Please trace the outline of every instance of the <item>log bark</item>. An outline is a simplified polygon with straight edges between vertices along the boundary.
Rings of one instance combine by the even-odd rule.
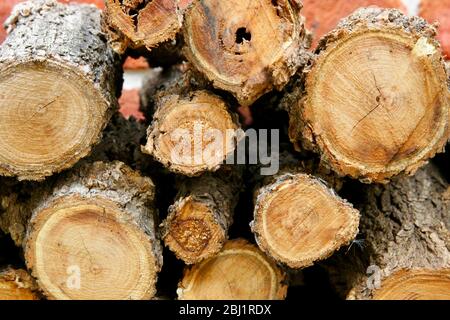
[[[264,94],[274,89],[281,90],[298,69],[305,64],[304,54],[310,43],[310,37],[304,27],[304,18],[299,14],[302,7],[300,1],[295,0],[259,1],[241,0],[225,1],[204,0],[193,3],[192,7],[186,11],[183,31],[185,43],[185,56],[201,74],[212,83],[214,87],[227,91],[234,95],[240,104],[244,106],[249,106]]]
[[[358,211],[348,202],[337,195],[334,189],[323,179],[307,173],[313,173],[311,169],[321,174],[319,169],[307,163],[302,164],[293,158],[289,158],[284,154],[281,162],[283,166],[277,175],[264,179],[263,183],[255,189],[255,198],[254,219],[251,225],[257,243],[264,252],[278,262],[291,268],[299,269],[308,267],[319,261],[327,258],[340,248],[349,244],[357,236],[360,216]],[[321,175],[331,182],[336,181],[328,176]],[[335,185],[341,187],[340,182]]]
[[[99,144],[94,147],[91,154],[85,161],[94,162],[100,161],[105,162],[120,161],[131,167],[131,168],[140,172],[151,173],[155,171],[154,162],[149,160],[147,156],[141,152],[141,147],[142,141],[145,141],[146,137],[147,126],[133,118],[125,119],[120,113],[116,113],[112,117],[104,131],[102,139]]]
[[[155,91],[148,89],[148,85],[144,86],[142,101],[151,104],[142,108],[146,110],[154,110],[153,121],[147,132],[148,136],[146,145],[142,148],[143,152],[150,155],[168,169],[173,172],[192,177],[196,176],[209,171],[217,171],[229,155],[235,150],[237,142],[237,131],[240,127],[237,115],[229,110],[229,105],[224,99],[206,90],[198,89],[200,85],[195,85],[195,80],[191,77],[191,73],[172,69],[168,75],[161,75],[162,79],[167,81]],[[155,80],[150,80],[153,86]]]
[[[106,7],[103,16],[103,21],[104,29],[108,34],[110,42],[116,52],[123,54],[129,49],[137,51],[148,51],[152,54],[162,48],[168,53],[167,49],[177,47],[181,40],[177,38],[183,25],[184,12],[190,5],[193,0],[128,0],[124,1],[116,0],[105,0]]]
[[[106,163],[97,162],[82,164],[57,180],[42,187],[33,194],[27,202],[10,202],[1,218],[1,225],[5,232],[14,233],[15,242],[23,246],[26,264],[38,282],[45,295],[50,299],[149,299],[155,295],[157,275],[162,265],[162,251],[156,231],[156,210],[153,205],[155,191],[152,181],[148,178],[144,178],[121,162]]]
[[[16,269],[9,267],[4,268],[0,268],[0,300],[38,300],[40,299],[38,291],[38,287],[34,280],[25,270],[21,269]]]
[[[366,188],[361,206],[361,232],[364,237],[362,248],[355,246],[354,250],[333,260],[328,267],[331,271],[331,279],[341,293],[349,299],[383,299],[394,300],[415,299],[419,300],[434,299],[450,299],[450,189],[448,184],[434,166],[430,165],[420,170],[414,177],[397,179],[387,186],[375,185]]]
[[[71,167],[79,160],[89,154],[92,146],[97,142],[113,111],[117,109],[117,95],[121,78],[120,60],[108,46],[100,29],[100,11],[92,6],[82,5],[65,5],[52,1],[39,0],[22,3],[17,6],[6,23],[9,34],[0,49],[0,175],[9,176],[16,176],[21,180],[42,180],[46,177]]]
[[[186,268],[184,274],[177,291],[179,300],[281,300],[285,298],[287,291],[287,287],[285,283],[285,274],[274,262],[270,260],[255,246],[242,239],[227,242],[221,252],[217,255],[191,267]]]
[[[195,264],[218,253],[228,238],[228,231],[233,221],[234,210],[237,204],[242,185],[242,175],[239,169],[227,167],[214,174],[206,174],[199,177],[180,181],[175,202],[168,208],[168,216],[164,222],[162,234],[165,245],[187,264]]]
[[[360,10],[341,22],[339,26],[321,40],[314,63],[306,72],[302,90],[295,90],[296,98],[288,97],[293,103],[290,107],[290,137],[299,149],[309,149],[321,154],[322,162],[341,175],[359,179],[364,182],[387,182],[390,178],[402,174],[412,174],[438,152],[442,152],[450,134],[449,126],[450,102],[444,62],[439,44],[435,39],[436,29],[419,17],[408,17],[396,10],[368,8]]]

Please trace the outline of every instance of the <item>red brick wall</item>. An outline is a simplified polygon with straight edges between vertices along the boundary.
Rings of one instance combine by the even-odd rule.
[[[307,27],[314,32],[314,37],[313,48],[315,48],[321,37],[336,27],[340,20],[354,12],[357,9],[361,7],[366,7],[372,5],[376,5],[380,7],[391,8],[397,8],[406,13],[406,9],[400,0],[302,0],[304,6],[302,13],[306,18]],[[431,2],[439,0],[431,0]]]
[[[146,59],[142,57],[136,59],[129,57],[128,57],[125,62],[124,65],[124,69],[129,70],[142,70],[150,68]]]
[[[145,120],[145,117],[141,111],[139,110],[140,106],[139,90],[136,89],[132,90],[123,90],[121,98],[119,100],[120,108],[120,112],[127,120],[131,115],[135,118],[140,121]]]
[[[439,24],[439,29],[438,38],[441,42],[444,53],[450,59],[450,0],[422,0],[420,7],[420,15],[431,23],[438,22]]]

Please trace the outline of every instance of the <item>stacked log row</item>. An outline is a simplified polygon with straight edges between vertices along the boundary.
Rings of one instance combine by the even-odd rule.
[[[179,300],[280,300],[285,298],[287,291],[287,286],[285,282],[286,275],[274,262],[270,260],[255,246],[242,239],[227,242],[219,254],[200,263],[191,267],[187,267],[177,290]]]
[[[450,299],[450,188],[435,166],[430,165],[420,170],[414,177],[398,178],[389,185],[376,185],[365,188],[360,208],[362,215],[360,228],[365,239],[362,250],[336,258],[330,268],[332,280],[341,294],[349,299],[423,300]]]
[[[333,285],[348,299],[450,299],[450,188],[435,167],[423,165],[444,147],[450,136],[450,82],[434,27],[417,17],[407,17],[399,11],[368,8],[355,12],[321,40],[315,54],[307,51],[310,40],[298,0],[225,1],[211,0],[107,0],[103,18],[93,6],[62,5],[52,0],[37,0],[18,5],[7,23],[10,35],[0,50],[0,176],[0,204],[0,229],[22,248],[27,270],[0,267],[0,298],[18,299],[110,299],[150,299],[156,296],[156,285],[162,265],[162,249],[159,238],[186,266],[177,291],[178,299],[285,299],[287,292],[287,276],[328,258],[341,248],[352,243],[359,232],[365,239],[363,251],[351,245],[326,262]],[[289,137],[302,157],[280,157],[280,172],[270,177],[257,176],[249,169],[245,180],[241,167],[223,164],[243,140],[235,109],[257,105],[268,100],[277,110],[286,109],[290,116]],[[151,123],[146,133],[143,124],[125,121],[116,114],[120,64],[126,54],[143,54],[166,68],[152,72],[141,93],[142,112]],[[234,216],[240,193],[246,187],[254,193],[253,220],[250,224],[257,246],[242,239],[228,240],[233,220],[244,218]],[[177,181],[166,218],[160,225],[153,181],[147,176],[158,170]],[[357,186],[355,207],[337,194],[346,176],[368,183],[393,181],[385,185]],[[189,62],[179,65],[181,52]],[[163,166],[156,166],[144,152]],[[66,172],[40,181],[70,167]],[[319,154],[320,160],[307,151]]]
[[[157,275],[162,265],[162,253],[156,231],[155,212],[153,205],[155,191],[152,181],[148,178],[144,178],[120,162],[105,163],[96,162],[84,164],[63,176],[53,183],[39,189],[36,194],[32,195],[28,203],[10,203],[3,214],[1,224],[5,232],[16,232],[15,240],[24,248],[26,263],[46,296],[51,299],[149,299],[155,295]]]
[[[439,43],[435,39],[436,29],[419,17],[408,17],[396,10],[369,8],[360,10],[341,22],[339,26],[321,40],[312,67],[305,72],[302,91],[297,85],[297,98],[286,98],[294,102],[290,107],[290,137],[299,149],[309,149],[320,153],[322,162],[341,175],[359,179],[365,182],[385,182],[394,176],[402,174],[412,174],[438,152],[442,152],[450,135],[449,124],[450,101],[445,66]]]
[[[42,180],[46,177],[71,167],[79,160],[89,154],[92,146],[97,142],[113,111],[117,109],[116,95],[121,81],[119,59],[108,46],[105,38],[100,29],[100,11],[93,6],[81,5],[65,5],[52,1],[37,1],[19,3],[6,23],[9,33],[8,37],[0,48],[0,175],[17,177],[21,180]]]

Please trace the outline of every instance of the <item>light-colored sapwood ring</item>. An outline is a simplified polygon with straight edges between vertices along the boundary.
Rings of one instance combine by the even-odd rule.
[[[244,240],[233,240],[227,242],[221,252],[215,256],[206,260],[187,269],[177,291],[179,300],[279,300],[285,298],[287,291],[287,287],[284,283],[285,279],[285,275],[277,265],[266,257],[258,248]]]
[[[325,259],[341,247],[350,243],[357,236],[359,221],[359,211],[346,201],[341,198],[332,190],[321,181],[309,175],[303,174],[286,174],[281,176],[273,183],[265,186],[258,191],[255,207],[252,228],[257,242],[261,249],[276,260],[292,268],[304,268],[312,265],[317,261]]]
[[[435,41],[425,37],[415,37],[399,29],[361,28],[356,31],[347,33],[343,32],[340,38],[328,44],[325,50],[321,52],[306,80],[306,89],[307,95],[302,102],[301,111],[304,127],[301,134],[319,149],[323,160],[339,174],[361,179],[366,182],[383,182],[400,173],[412,174],[438,152],[442,151],[449,137],[450,96],[446,83],[447,76],[440,49]],[[295,131],[297,123],[291,121],[291,131]]]
[[[93,86],[86,76],[67,66],[56,61],[47,60],[43,61],[33,61],[22,63],[14,63],[1,67],[0,74],[0,142],[0,175],[15,176],[22,180],[41,180],[54,173],[73,166],[80,159],[89,154],[92,146],[97,142],[106,123],[108,112],[109,104]]]
[[[142,300],[152,298],[156,291],[155,285],[159,268],[152,246],[151,240],[140,225],[130,217],[130,213],[122,211],[113,201],[102,198],[87,198],[74,195],[59,198],[33,216],[25,247],[25,255],[28,268],[31,270],[48,299],[69,300]]]

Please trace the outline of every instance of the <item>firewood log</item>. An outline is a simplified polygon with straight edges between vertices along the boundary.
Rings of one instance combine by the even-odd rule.
[[[117,101],[116,96],[121,84],[120,61],[107,44],[104,35],[100,30],[100,11],[93,6],[83,5],[65,5],[52,1],[37,0],[18,4],[6,23],[9,33],[8,37],[0,48],[0,175],[17,177],[21,180],[42,180],[46,177],[71,167],[79,160],[88,155],[93,145],[97,142],[113,111],[117,110]]]
[[[364,182],[387,182],[390,178],[402,174],[413,174],[438,152],[442,152],[450,134],[449,126],[450,100],[444,61],[439,43],[435,39],[436,29],[419,17],[409,17],[394,9],[367,8],[360,10],[341,22],[337,28],[322,39],[317,50],[317,57],[305,74],[304,87],[297,96],[290,108],[290,137],[299,149],[309,149],[321,154],[322,162],[341,175],[359,179]]]
[[[106,5],[103,15],[103,28],[107,33],[111,45],[117,53],[124,54],[129,48],[133,51],[142,53],[151,57],[152,66],[167,65],[172,63],[180,59],[181,39],[177,37],[180,33],[183,22],[184,12],[193,0],[105,0]]]
[[[151,180],[143,177],[120,162],[107,163],[99,162],[91,163],[87,162],[78,166],[53,182],[49,182],[32,193],[27,202],[11,195],[1,197],[4,205],[10,200],[0,220],[0,224],[5,232],[13,234],[17,244],[23,246],[26,263],[45,295],[50,299],[149,299],[155,295],[157,275],[162,265],[162,251],[156,231],[156,210],[153,205],[155,188]]]
[[[309,46],[310,38],[304,27],[304,18],[299,14],[302,6],[299,0],[265,0],[261,1],[243,0],[231,0],[227,1],[211,0],[194,1],[192,6],[186,11],[183,31],[186,57],[201,74],[217,88],[227,91],[234,95],[240,104],[244,106],[249,106],[264,94],[274,89],[281,90],[288,81],[305,62],[304,53]]]
[[[146,145],[141,149],[144,153],[152,155],[154,159],[161,163],[170,171],[191,177],[198,176],[205,172],[218,170],[229,155],[234,152],[237,142],[237,131],[240,127],[237,114],[229,110],[229,105],[227,101],[218,95],[207,90],[201,89],[201,85],[197,83],[190,72],[183,71],[177,68],[171,68],[168,73],[160,76],[162,80],[150,79],[151,85],[145,85],[142,92],[142,102],[148,104],[143,106],[143,110],[153,110],[153,121],[147,132],[148,136]],[[151,88],[158,85],[157,90]]]
[[[236,240],[228,241],[220,253],[198,264],[186,268],[184,274],[177,291],[179,300],[281,300],[285,298],[287,291],[287,287],[285,283],[286,275],[273,261],[269,259],[255,246],[242,239]]]
[[[301,163],[289,154],[285,153],[281,155],[282,168],[278,174],[265,178],[255,191],[254,202],[254,219],[251,225],[256,241],[261,249],[268,255],[280,263],[294,269],[298,269],[308,267],[319,261],[327,258],[340,248],[350,243],[357,236],[360,216],[358,211],[347,201],[338,196],[333,187],[341,187],[341,182],[329,176],[323,174],[318,167],[306,162]],[[319,176],[310,175],[313,173]]]
[[[242,187],[242,179],[241,170],[227,166],[214,174],[206,174],[197,178],[183,179],[179,182],[178,191],[175,202],[168,209],[169,214],[163,224],[163,238],[165,245],[187,264],[195,264],[218,253],[228,238],[228,230],[233,221],[234,210],[237,204],[240,191]]]

